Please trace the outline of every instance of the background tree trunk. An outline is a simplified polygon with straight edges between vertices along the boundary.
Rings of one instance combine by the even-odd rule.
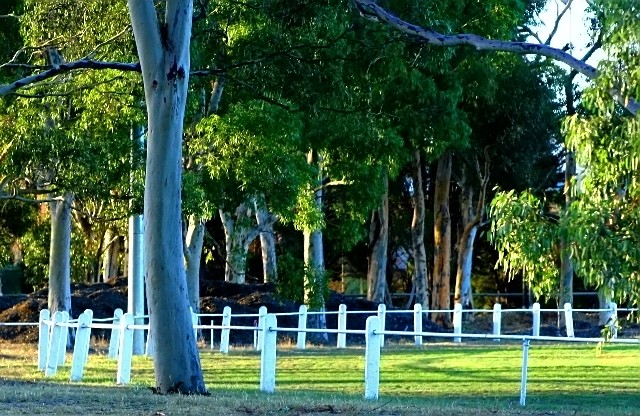
[[[415,302],[421,305],[424,309],[428,309],[430,305],[430,299],[428,285],[428,277],[427,260],[424,239],[425,215],[425,201],[420,150],[416,149],[414,155],[412,162],[413,187],[414,191],[412,196],[413,216],[411,227],[411,235],[413,251],[414,265],[413,283],[415,290],[416,297]]]
[[[437,168],[434,201],[434,271],[432,293],[432,309],[438,309],[443,310],[450,309],[450,268],[451,246],[451,223],[449,207],[449,194],[451,177],[452,159],[450,152],[446,152],[439,158]],[[431,317],[434,322],[447,327],[451,325],[450,313],[433,313]]]
[[[253,213],[246,203],[242,203],[236,208],[235,217],[221,209],[219,211],[225,233],[226,262],[225,267],[225,281],[242,284],[245,283],[246,268],[246,264],[249,246],[251,243],[259,234],[258,228],[254,226],[252,217]]]
[[[106,247],[105,248],[103,258],[103,282],[106,282],[110,278],[118,276],[118,259],[120,252],[120,240],[116,229],[112,228],[108,228],[104,238]]]
[[[256,219],[258,227],[260,230],[260,240],[263,269],[263,283],[274,282],[277,278],[277,267],[276,244],[275,232],[274,231],[273,226],[277,219],[274,215],[269,212],[265,204],[262,204],[256,201]]]
[[[573,285],[574,271],[573,262],[571,258],[570,242],[566,240],[565,233],[561,233],[563,234],[560,241],[561,273],[559,304],[559,308],[563,308],[564,303],[569,303],[573,305]],[[565,164],[565,182],[564,186],[565,200],[565,213],[569,210],[572,202],[571,189],[571,183],[576,173],[576,169],[575,158],[573,152],[567,152]],[[564,313],[559,314],[559,327],[563,328],[566,326]]]
[[[49,203],[51,218],[50,252],[49,261],[49,280],[48,309],[53,313],[56,311],[67,311],[71,316],[71,303],[70,284],[71,280],[70,271],[71,247],[71,207],[74,197],[72,194],[67,194],[63,197]]]
[[[206,393],[196,342],[192,328],[183,258],[183,248],[181,222],[181,188],[183,127],[190,68],[190,42],[193,11],[193,2],[189,0],[166,0],[165,16],[161,26],[158,20],[157,11],[152,0],[128,0],[131,19],[143,77],[148,117],[148,141],[144,205],[147,284],[148,303],[154,352],[154,369],[158,393]]]
[[[199,219],[194,215],[190,215],[188,219],[188,224],[185,239],[184,257],[185,259],[185,270],[187,282],[187,290],[192,311],[196,313],[200,313],[200,270],[201,258],[203,246],[205,230],[205,226],[203,221]]]
[[[323,244],[323,233],[321,229],[303,231],[303,252],[305,269],[304,292],[304,301],[311,309],[324,311],[325,305],[324,301],[325,277],[324,251]],[[316,190],[314,192],[314,201],[321,212],[323,208],[323,191],[321,186],[323,178],[321,164],[321,158],[315,151],[311,150],[308,154],[307,162],[310,164],[316,164],[320,167]],[[310,327],[321,328],[326,328],[326,317],[324,313],[310,316],[309,323]],[[329,337],[324,333],[323,337],[326,341]]]
[[[368,286],[367,299],[373,302],[380,303],[390,304],[391,299],[388,287],[387,278],[388,245],[389,223],[388,180],[388,175],[386,172],[383,177],[384,187],[384,193],[382,198],[380,207],[372,213],[369,236],[369,263],[367,280]]]
[[[466,309],[473,309],[471,278],[472,259],[475,239],[477,232],[477,223],[474,224],[473,219],[475,216],[473,205],[473,188],[466,182],[461,185],[460,206],[462,213],[462,229],[457,246],[457,265],[456,282],[454,294],[454,303],[460,303]]]
[[[68,193],[61,198],[49,203],[50,210],[51,224],[49,265],[49,278],[48,309],[52,314],[57,311],[67,311],[71,317],[72,311],[70,286],[71,282],[70,268],[71,256],[71,207],[74,198],[73,194]],[[70,331],[70,336],[67,342],[67,347],[72,347],[73,333],[74,332]]]

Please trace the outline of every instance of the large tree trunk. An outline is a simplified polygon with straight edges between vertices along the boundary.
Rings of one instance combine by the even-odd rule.
[[[415,302],[426,309],[430,307],[430,303],[428,285],[428,277],[427,260],[424,239],[425,215],[425,201],[423,180],[422,173],[422,165],[420,151],[416,149],[412,160],[413,190],[412,202],[413,208],[413,217],[411,227],[411,235],[413,251],[414,265],[413,284],[416,298]]]
[[[242,203],[236,208],[235,215],[228,213],[221,209],[219,211],[225,233],[226,262],[225,269],[225,281],[236,283],[245,283],[246,265],[249,246],[254,239],[259,235],[258,227],[254,226],[252,209],[248,207],[248,204]]]
[[[143,77],[148,117],[148,143],[144,205],[147,284],[148,303],[150,318],[150,330],[153,334],[154,366],[157,389],[158,393],[206,393],[196,341],[192,327],[183,257],[183,249],[181,223],[181,170],[183,127],[190,68],[190,43],[193,8],[193,0],[166,0],[164,23],[158,23],[157,11],[152,0],[128,0],[129,9]]]
[[[449,195],[451,175],[452,159],[450,152],[446,152],[439,158],[437,168],[434,201],[434,265],[432,309],[437,310],[450,310],[450,268],[451,246],[451,224],[449,206]],[[432,321],[447,327],[451,325],[450,313],[446,312],[432,313]]]
[[[391,300],[388,287],[387,280],[388,242],[389,228],[388,175],[386,172],[383,176],[384,188],[384,193],[382,197],[380,206],[372,213],[369,235],[369,263],[367,280],[368,286],[367,299],[373,302],[380,303],[391,304]]]
[[[189,215],[188,222],[185,238],[184,256],[185,260],[185,270],[187,282],[187,290],[192,311],[196,313],[200,313],[200,270],[201,258],[204,240],[205,229],[205,225],[203,221],[199,219],[194,215]]]
[[[66,311],[71,315],[70,271],[71,249],[71,206],[74,198],[72,194],[66,194],[65,196],[49,203],[51,218],[50,252],[49,261],[49,279],[48,308],[52,313],[56,311]]]
[[[274,282],[277,278],[276,240],[273,226],[277,219],[277,217],[269,212],[266,204],[256,201],[255,207],[256,209],[256,219],[258,227],[260,230],[260,241],[262,257],[263,271],[263,283]]]

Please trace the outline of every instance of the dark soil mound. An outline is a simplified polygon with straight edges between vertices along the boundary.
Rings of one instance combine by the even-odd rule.
[[[270,284],[236,284],[219,281],[202,281],[201,286],[201,313],[206,315],[201,318],[201,324],[221,325],[221,317],[207,316],[222,313],[225,306],[229,306],[234,314],[253,315],[248,317],[232,317],[231,325],[256,327],[260,306],[266,306],[268,313],[292,313],[285,316],[278,316],[278,327],[297,328],[299,304],[278,299],[274,293],[274,286]],[[127,310],[127,278],[117,278],[105,283],[72,285],[72,315],[75,319],[86,309],[92,309],[96,319],[112,317],[116,308]],[[14,322],[37,323],[40,310],[47,307],[47,289],[28,295],[0,296],[0,322]],[[340,304],[346,304],[348,311],[369,311],[370,313],[348,314],[347,329],[365,329],[366,318],[377,313],[377,304],[364,299],[351,297],[332,292],[326,303],[327,328],[337,328],[337,311]],[[13,340],[17,342],[37,342],[37,326],[0,326],[0,339]],[[504,314],[503,319],[503,334],[531,334],[531,315]],[[390,309],[386,316],[386,329],[401,331],[413,329],[413,314],[409,312],[398,313]],[[463,333],[491,333],[491,313],[477,315],[476,320],[463,322]],[[599,337],[601,329],[595,321],[577,320],[574,324],[576,336],[585,337]],[[254,337],[254,330],[235,330],[230,332],[230,343],[235,344],[252,344]],[[306,339],[315,344],[334,344],[337,337],[333,334],[309,334]],[[552,322],[544,322],[541,328],[541,335],[562,336],[564,331],[560,332]],[[432,323],[427,319],[423,319],[423,330],[430,332],[451,332]],[[347,334],[347,343],[364,343],[364,335]],[[108,338],[109,330],[94,330],[94,336]],[[282,339],[295,340],[296,332],[279,334]],[[201,335],[207,343],[211,341],[211,330],[204,330]],[[220,339],[220,330],[213,330],[214,344]],[[624,336],[630,336],[634,329],[625,327]],[[391,340],[400,340],[400,337],[387,337]],[[403,337],[405,341],[411,341],[410,337]]]

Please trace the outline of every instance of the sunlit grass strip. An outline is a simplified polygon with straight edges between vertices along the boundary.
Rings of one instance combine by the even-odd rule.
[[[517,396],[519,390],[522,350],[519,345],[453,345],[447,344],[420,348],[391,346],[382,351],[380,395],[385,396],[421,396],[426,397],[449,396],[456,391],[471,396]],[[529,361],[529,395],[556,393],[583,395],[614,393],[637,393],[640,388],[637,372],[640,367],[640,351],[639,347],[608,345],[601,350],[594,345],[548,345],[532,344]],[[314,348],[303,350],[280,346],[278,350],[276,391],[314,391],[361,395],[363,390],[364,352],[362,348],[335,349],[331,348]],[[201,360],[207,386],[215,390],[226,389],[257,390],[259,383],[259,353],[249,349],[232,350],[228,355],[202,350]],[[2,377],[20,380],[38,380],[44,377],[35,369],[35,350],[25,351],[21,349],[1,356]],[[114,385],[117,363],[103,355],[91,354],[85,369],[83,384]],[[133,361],[132,380],[134,385],[148,387],[154,386],[152,360],[146,357],[136,356]],[[53,381],[65,382],[69,380],[70,354]]]

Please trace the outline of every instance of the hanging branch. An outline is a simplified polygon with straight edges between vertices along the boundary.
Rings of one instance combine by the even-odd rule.
[[[446,47],[463,46],[471,46],[480,51],[499,51],[525,55],[530,54],[544,56],[560,62],[564,63],[574,70],[584,75],[590,79],[595,79],[599,73],[596,68],[560,49],[547,45],[516,41],[493,40],[474,34],[462,34],[446,35],[431,29],[412,24],[401,19],[379,6],[372,0],[352,0],[355,6],[363,17],[369,20],[385,24],[401,32],[416,38],[425,43],[430,45]],[[637,115],[640,105],[633,97],[624,97],[619,90],[611,90],[610,94],[633,115]]]

